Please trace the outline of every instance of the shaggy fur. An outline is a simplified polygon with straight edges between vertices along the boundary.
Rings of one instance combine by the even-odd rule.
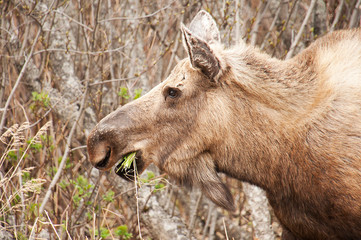
[[[360,29],[334,32],[318,40],[297,56],[287,61],[278,60],[242,43],[232,49],[224,49],[218,40],[219,30],[210,26],[209,31],[193,32],[182,25],[185,47],[189,54],[189,58],[182,60],[166,80],[142,97],[118,109],[103,119],[96,127],[88,138],[88,149],[90,161],[100,169],[109,169],[127,152],[138,151],[137,167],[140,173],[152,162],[181,183],[200,186],[204,193],[217,204],[229,210],[235,209],[229,188],[218,177],[217,172],[222,172],[237,179],[255,184],[265,190],[276,215],[284,227],[283,239],[361,239],[361,33]],[[215,24],[209,15],[202,11],[191,24],[192,29],[204,29],[197,26],[197,22]]]

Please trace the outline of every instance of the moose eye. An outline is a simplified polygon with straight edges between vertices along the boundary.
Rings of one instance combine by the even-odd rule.
[[[168,86],[164,89],[163,94],[164,97],[166,101],[168,99],[166,98],[174,99],[179,98],[179,97],[182,93],[182,92],[179,88],[175,87],[172,87]]]
[[[167,94],[170,98],[174,98],[178,97],[179,93],[179,90],[174,88],[169,88]]]

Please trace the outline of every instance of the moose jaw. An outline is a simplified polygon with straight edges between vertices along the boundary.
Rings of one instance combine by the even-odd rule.
[[[183,43],[189,57],[178,63],[168,78],[142,97],[117,109],[100,121],[88,137],[88,147],[89,159],[96,168],[103,170],[109,169],[130,152],[136,152],[137,171],[141,173],[152,162],[181,184],[196,185],[214,202],[230,211],[234,211],[234,202],[229,189],[220,179],[216,172],[222,172],[230,176],[263,188],[266,192],[270,203],[283,227],[282,239],[361,239],[361,33],[360,29],[334,32],[317,40],[301,53],[289,60],[275,59],[242,42],[227,50],[220,44],[220,34],[215,22],[207,12],[201,11],[195,17],[188,28],[182,25]]]

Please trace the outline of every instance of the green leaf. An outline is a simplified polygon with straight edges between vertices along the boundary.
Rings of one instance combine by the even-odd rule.
[[[134,100],[139,98],[141,96],[142,90],[143,89],[136,89],[134,92]]]
[[[129,99],[129,97],[130,97],[128,93],[128,89],[125,87],[121,87],[119,92],[118,93],[119,96],[125,99]]]
[[[162,189],[166,186],[162,183],[157,184],[155,185],[155,189],[158,190]]]
[[[100,230],[100,237],[103,239],[107,238],[110,234],[110,232],[107,228],[101,227]],[[96,230],[95,233],[96,236],[99,236],[98,230]]]
[[[119,236],[120,237],[122,238],[120,239],[126,240],[130,239],[134,236],[130,233],[128,233],[128,229],[127,225],[120,225],[122,226],[118,226],[115,232],[115,235]]]
[[[59,184],[59,186],[63,189],[67,188],[68,185],[69,187],[69,183],[68,183],[64,180],[62,180]]]
[[[155,178],[155,176],[154,172],[150,171],[147,171],[147,176],[149,181],[150,180],[154,178]]]
[[[104,196],[103,194],[103,199],[108,202],[113,202],[114,200],[114,195],[115,193],[111,190],[109,190]]]
[[[101,236],[103,239],[107,238],[110,234],[110,233],[109,229],[105,228],[101,228]]]

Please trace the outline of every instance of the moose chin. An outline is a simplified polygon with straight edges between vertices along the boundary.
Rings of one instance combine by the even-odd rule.
[[[213,202],[230,211],[234,210],[234,202],[229,187],[220,180],[219,172],[260,187],[265,190],[270,203],[283,227],[283,239],[361,239],[361,29],[334,32],[320,38],[299,54],[288,60],[276,59],[243,42],[231,48],[223,48],[220,39],[220,34],[215,21],[206,11],[200,11],[188,27],[181,25],[184,47],[189,56],[178,63],[168,78],[142,97],[119,108],[101,120],[90,134],[87,144],[90,162],[99,170],[108,170],[130,153],[135,152],[137,169],[140,174],[149,164],[153,163],[181,184],[198,186]],[[133,180],[121,171],[117,173],[126,179]]]

